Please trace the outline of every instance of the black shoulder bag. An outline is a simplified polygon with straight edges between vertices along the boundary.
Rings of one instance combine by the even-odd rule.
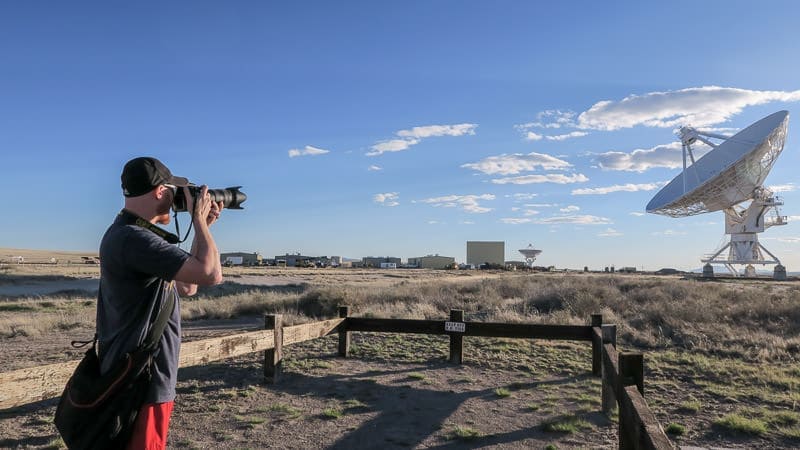
[[[68,448],[73,449],[121,449],[126,447],[132,433],[134,424],[150,384],[153,355],[175,306],[174,297],[168,291],[168,283],[162,280],[155,300],[164,299],[162,306],[153,322],[143,343],[135,350],[120,360],[105,374],[100,374],[100,363],[96,350],[97,338],[92,343],[92,348],[88,350],[69,380],[61,396],[56,410],[54,422]]]

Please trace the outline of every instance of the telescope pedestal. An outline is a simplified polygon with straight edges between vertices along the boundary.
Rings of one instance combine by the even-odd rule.
[[[701,262],[715,264],[722,264],[735,276],[739,276],[739,272],[733,265],[746,265],[744,276],[755,276],[755,270],[752,264],[773,264],[780,265],[779,259],[765,248],[758,240],[758,234],[775,225],[786,225],[786,218],[777,214],[777,207],[783,204],[779,199],[775,198],[769,190],[762,188],[754,192],[754,199],[746,209],[739,206],[724,209],[726,217],[726,234],[732,235],[730,241],[709,258],[700,260]],[[771,209],[775,209],[776,215],[772,220],[767,220],[767,212]],[[718,258],[727,250],[726,258]],[[768,255],[769,259],[764,256]]]

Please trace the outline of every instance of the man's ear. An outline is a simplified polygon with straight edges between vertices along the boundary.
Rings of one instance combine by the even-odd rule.
[[[163,185],[159,185],[152,191],[155,198],[159,200],[161,200],[165,195],[165,191],[170,188],[167,188],[167,187]]]

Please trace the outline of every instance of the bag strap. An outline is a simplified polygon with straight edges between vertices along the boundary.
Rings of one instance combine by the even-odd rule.
[[[174,309],[175,303],[174,295],[169,288],[173,285],[161,279],[158,291],[157,298],[165,298],[156,318],[152,323],[145,339],[140,348],[141,350],[152,351],[156,348],[161,338]]]
[[[175,305],[175,301],[174,296],[171,291],[172,283],[161,280],[155,300],[164,299],[162,306],[156,318],[150,325],[150,329],[144,341],[138,349],[152,352],[156,348],[162,336]],[[175,235],[154,225],[148,221],[123,208],[118,214],[125,224],[134,225],[147,229],[165,240],[169,243],[174,244],[179,243],[179,238]]]

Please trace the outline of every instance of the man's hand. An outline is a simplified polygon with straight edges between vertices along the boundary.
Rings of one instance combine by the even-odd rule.
[[[220,216],[223,206],[223,202],[213,202],[210,197],[207,185],[202,185],[200,193],[197,201],[191,196],[187,187],[183,187],[185,195],[187,199],[187,209],[192,217],[192,220],[203,218],[205,218],[206,225],[209,226],[215,222]],[[197,209],[195,213],[195,206],[197,206]]]
[[[220,218],[221,212],[223,208],[223,202],[211,202],[211,208],[208,215],[206,217],[206,222],[209,227]]]
[[[191,197],[188,188],[183,187],[187,200],[187,210],[191,214],[193,223],[195,227],[195,233],[191,251],[191,257],[186,260],[175,276],[181,295],[193,295],[197,289],[197,285],[214,285],[222,282],[222,273],[219,253],[210,231],[209,226],[218,219],[223,206],[222,202],[213,202],[210,197],[207,186],[202,185],[197,200]]]

